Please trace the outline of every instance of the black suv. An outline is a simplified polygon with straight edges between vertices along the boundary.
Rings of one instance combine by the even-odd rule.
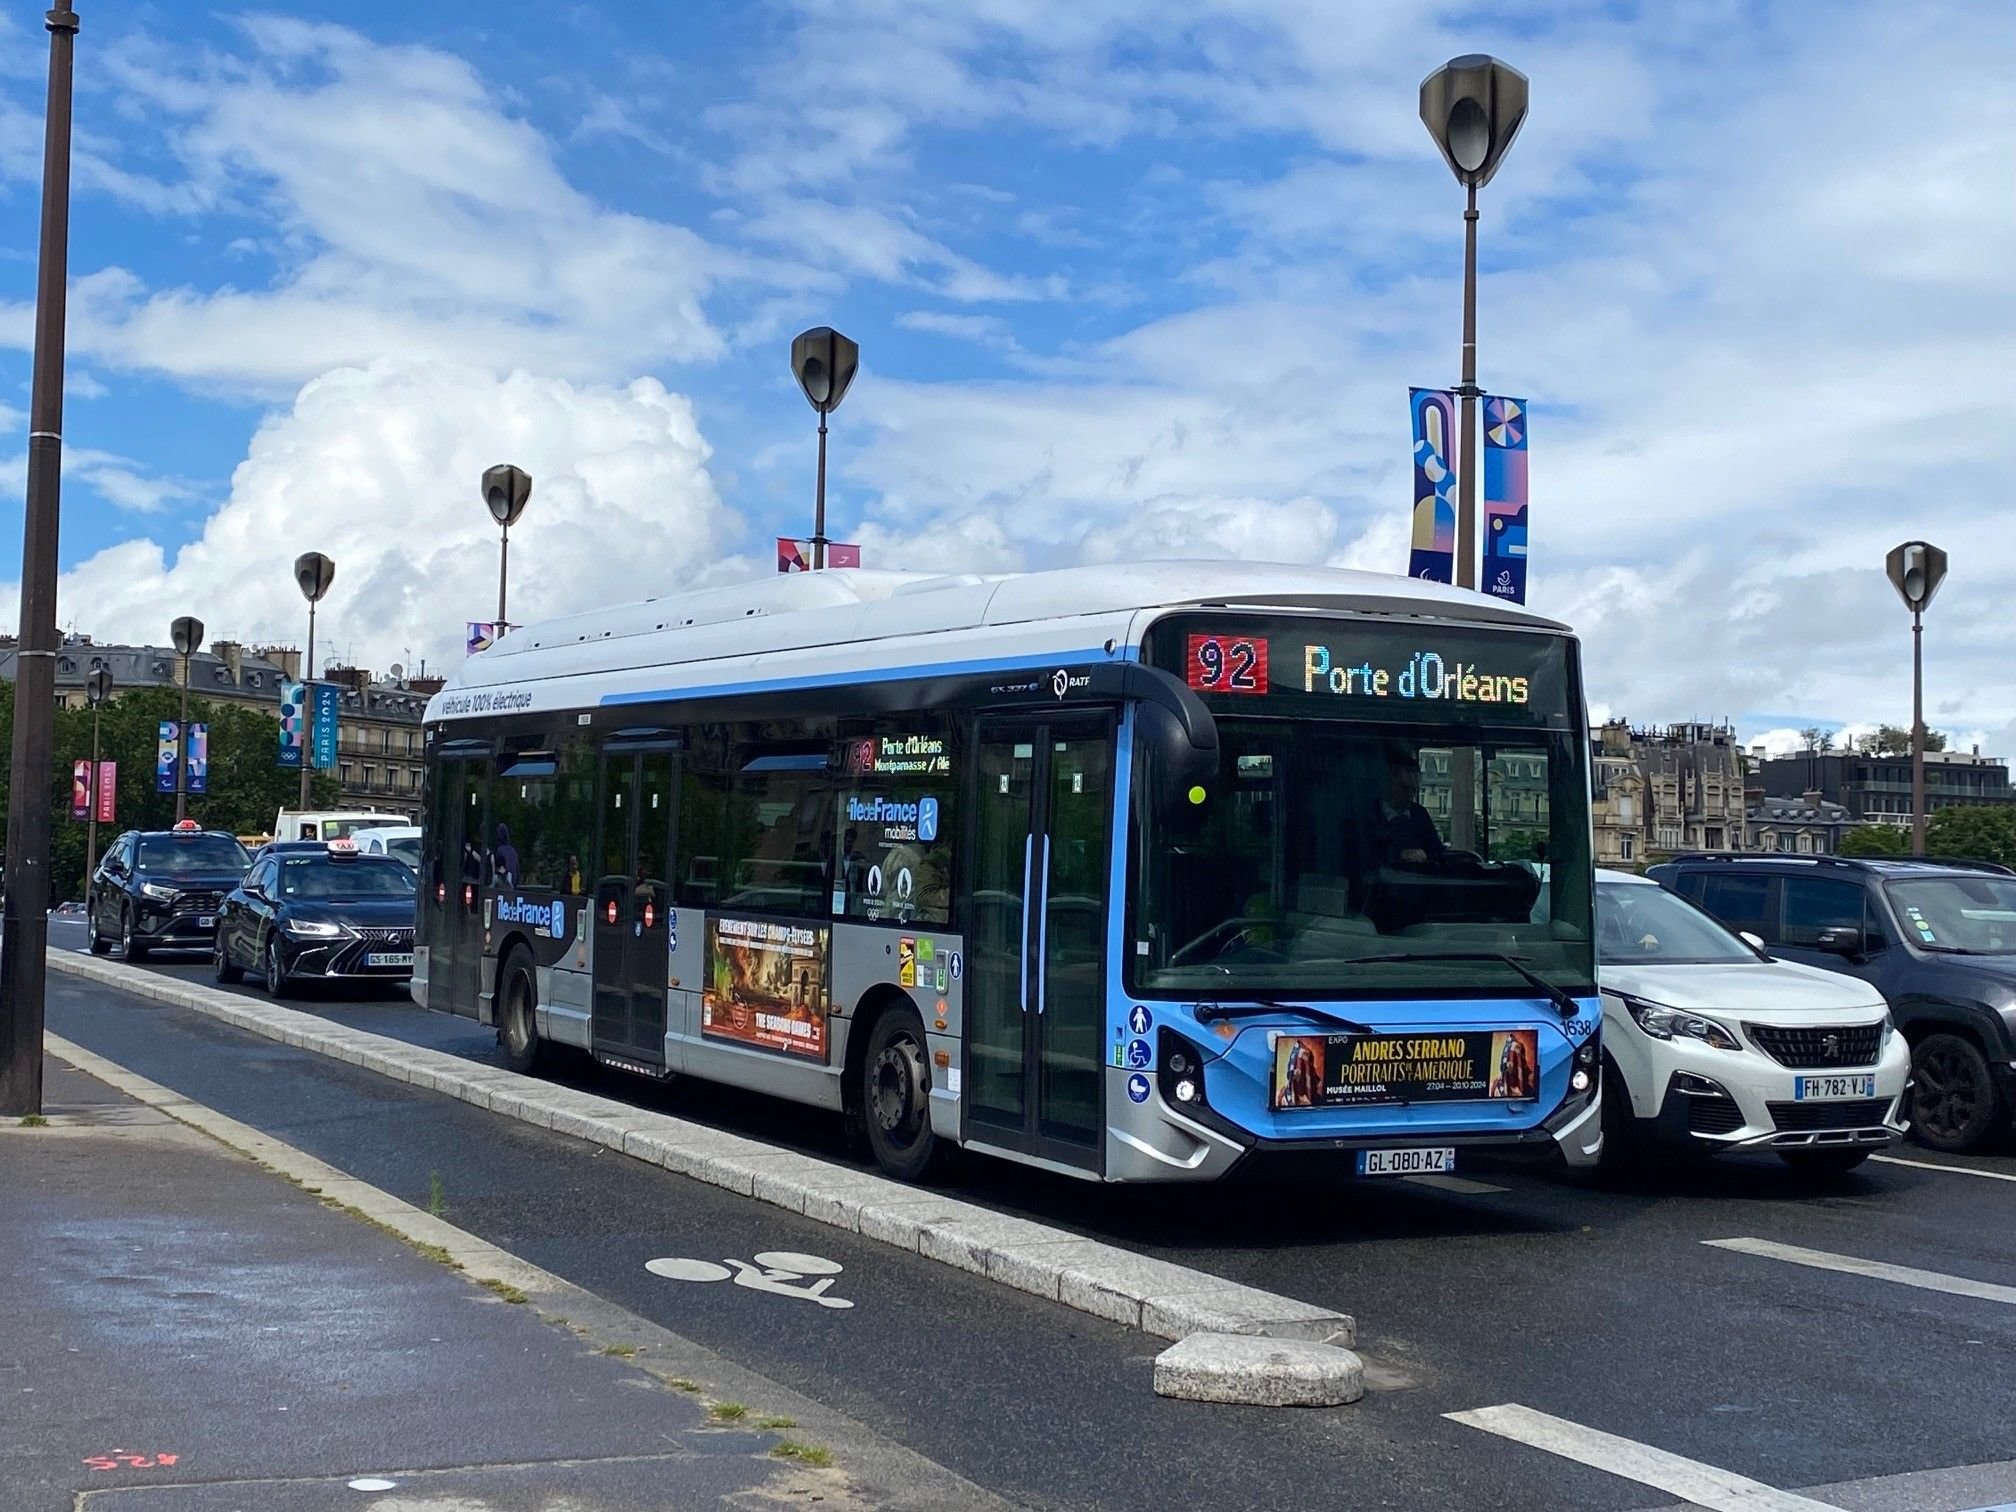
[[[211,949],[221,900],[240,882],[250,864],[250,855],[232,834],[203,831],[191,820],[170,831],[127,831],[111,844],[88,884],[86,905],[90,950],[103,955],[116,939],[128,959],[139,960],[152,948]]]
[[[1731,929],[1757,936],[1773,956],[1864,978],[1881,991],[1913,1050],[1913,1136],[1936,1150],[1969,1151],[2006,1132],[2016,1105],[2016,872],[1988,863],[1940,859],[1736,856],[1683,856],[1648,869],[1648,876],[1704,907]]]

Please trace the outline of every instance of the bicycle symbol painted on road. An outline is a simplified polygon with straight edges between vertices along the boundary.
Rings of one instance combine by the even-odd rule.
[[[732,1279],[736,1285],[759,1291],[811,1300],[828,1309],[851,1309],[853,1301],[827,1294],[844,1267],[840,1263],[802,1252],[774,1251],[755,1254],[752,1263],[730,1258],[720,1263],[700,1259],[669,1257],[648,1260],[644,1269],[666,1279],[706,1283]]]

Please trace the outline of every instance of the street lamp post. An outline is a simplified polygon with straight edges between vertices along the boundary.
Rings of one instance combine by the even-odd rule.
[[[803,392],[819,415],[817,472],[812,566],[816,571],[826,566],[825,496],[828,414],[839,406],[858,371],[859,345],[830,327],[810,328],[793,339],[790,364]]]
[[[190,748],[188,710],[191,657],[201,643],[205,628],[202,621],[192,616],[181,616],[172,622],[171,633],[174,646],[181,658],[181,689],[177,752],[176,819],[178,825],[186,816],[188,785],[188,760]]]
[[[114,682],[110,669],[100,664],[87,676],[85,687],[87,702],[92,711],[92,737],[91,780],[87,811],[87,835],[86,898],[88,903],[89,879],[95,870],[96,858],[96,831],[100,784],[100,728],[101,706],[110,695]]]
[[[1476,379],[1476,277],[1477,193],[1495,174],[1526,117],[1529,81],[1523,73],[1488,55],[1465,55],[1451,60],[1423,81],[1420,91],[1420,116],[1458,180],[1466,186],[1465,232],[1460,399],[1461,440],[1457,450],[1459,497],[1455,582],[1462,587],[1476,586],[1476,402],[1480,394]]]
[[[1913,651],[1912,780],[1912,855],[1925,855],[1927,815],[1925,789],[1926,730],[1923,717],[1922,615],[1947,573],[1946,552],[1921,540],[1902,543],[1886,556],[1886,572],[1912,615]]]
[[[330,558],[320,552],[309,552],[297,557],[293,566],[298,587],[310,605],[306,660],[304,667],[304,701],[312,706],[314,688],[316,607],[333,582],[335,565]],[[305,810],[309,807],[312,770],[312,726],[308,717],[309,709],[304,709],[302,758],[298,802],[298,809]]]
[[[487,508],[501,528],[499,592],[496,635],[501,638],[506,627],[508,572],[508,530],[521,516],[529,499],[532,483],[530,476],[515,465],[501,464],[485,470],[482,479],[483,493]]]
[[[44,20],[50,35],[36,310],[31,387],[10,789],[5,865],[4,903],[0,903],[0,1115],[22,1116],[41,1113],[51,806],[48,798],[53,747],[63,394],[74,44],[79,22],[70,0],[53,0]]]

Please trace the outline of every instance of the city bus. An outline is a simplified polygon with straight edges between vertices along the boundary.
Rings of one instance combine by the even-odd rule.
[[[527,1071],[558,1045],[645,1078],[690,1076],[841,1112],[893,1176],[927,1179],[963,1148],[1104,1182],[1201,1180],[1307,1158],[1345,1175],[1438,1174],[1484,1150],[1588,1166],[1600,1152],[1600,1008],[1595,986],[1588,752],[1577,643],[1564,625],[1470,592],[1406,578],[1294,566],[1186,561],[981,576],[845,570],[693,592],[519,628],[465,665],[429,703],[415,999],[495,1026],[505,1059]]]

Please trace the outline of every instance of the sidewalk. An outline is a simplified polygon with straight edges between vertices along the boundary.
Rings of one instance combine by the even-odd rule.
[[[850,1505],[843,1477],[772,1457],[777,1434],[713,1426],[705,1404],[425,1256],[414,1248],[73,1068],[49,1061],[46,1127],[0,1126],[0,1276],[7,1320],[0,1327],[0,1504],[10,1512],[317,1512],[334,1508],[418,1512],[653,1512],[668,1508]]]

